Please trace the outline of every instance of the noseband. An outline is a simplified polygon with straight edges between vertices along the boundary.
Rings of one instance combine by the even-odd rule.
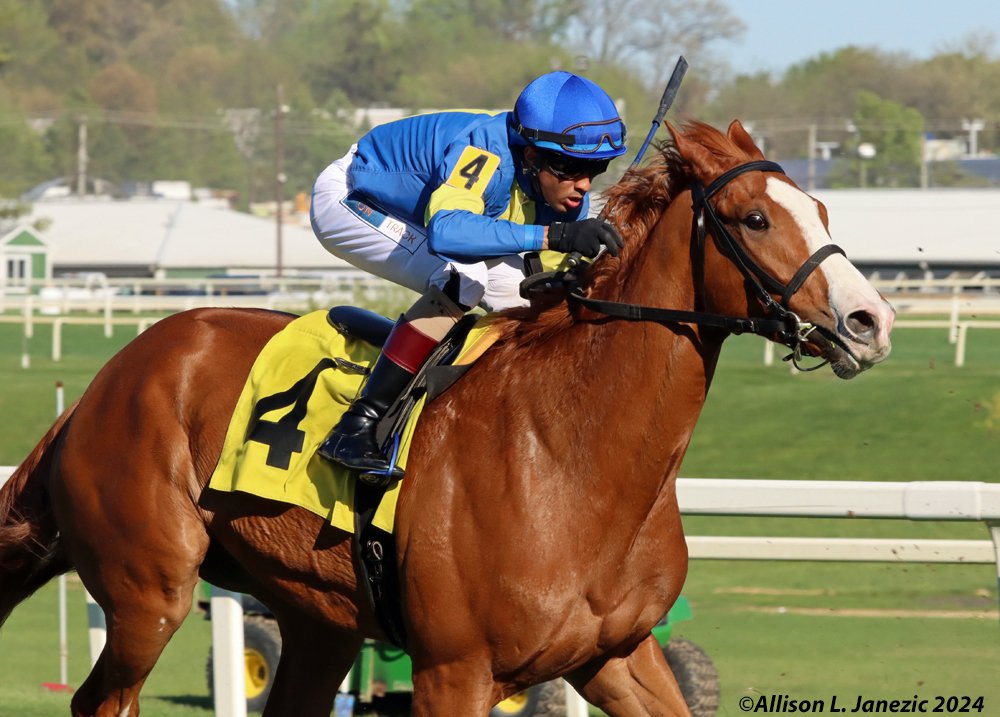
[[[743,318],[698,312],[665,309],[587,298],[578,286],[571,291],[569,298],[599,313],[628,320],[667,323],[688,323],[723,329],[734,334],[751,333],[764,336],[773,336],[794,351],[789,357],[799,370],[814,370],[825,364],[805,369],[799,365],[802,345],[816,326],[802,320],[788,308],[789,301],[824,260],[834,254],[847,255],[839,246],[828,243],[812,254],[785,285],[766,271],[735,241],[709,200],[732,180],[742,174],[752,171],[785,173],[778,163],[763,160],[749,162],[726,171],[706,187],[695,180],[692,186],[696,236],[700,246],[704,245],[706,234],[710,232],[720,250],[731,260],[751,287],[766,314],[766,318]],[[771,296],[772,292],[781,296],[778,302]]]

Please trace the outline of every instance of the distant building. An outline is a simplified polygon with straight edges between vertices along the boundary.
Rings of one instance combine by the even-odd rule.
[[[903,272],[915,278],[928,276],[943,277],[953,273],[975,273],[983,271],[1000,277],[1000,189],[878,189],[874,190],[821,190],[813,193],[828,208],[832,240],[846,250],[849,258],[865,272]]]
[[[101,272],[108,276],[149,277],[165,278],[233,273],[274,273],[278,259],[277,225],[275,221],[227,209],[204,206],[200,202],[159,199],[116,200],[92,197],[71,198],[35,202],[28,223],[43,219],[50,224],[39,236],[46,245],[51,276],[85,272]],[[282,225],[281,260],[283,273],[313,273],[348,267],[346,263],[326,252],[298,217]]]
[[[40,233],[26,223],[11,224],[5,229],[0,228],[0,292],[18,292],[25,291],[51,277],[52,273],[48,244],[42,237]]]

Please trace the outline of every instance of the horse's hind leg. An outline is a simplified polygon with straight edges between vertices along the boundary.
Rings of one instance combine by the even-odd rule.
[[[129,570],[128,581],[108,590],[99,590],[95,596],[104,609],[108,620],[107,643],[91,673],[73,698],[71,711],[74,717],[136,717],[139,713],[139,692],[166,644],[183,621],[191,607],[195,579],[170,581],[162,575],[155,579],[148,573],[156,569],[151,567],[147,570]]]
[[[297,717],[329,717],[337,691],[352,665],[363,641],[362,636],[333,628],[328,623],[315,621],[293,611],[283,611],[277,614],[282,638],[281,656],[263,717],[281,716],[293,714]]]
[[[108,626],[107,643],[93,670],[73,698],[71,710],[74,717],[136,717],[139,713],[139,692],[166,644],[179,626],[190,606],[191,592],[186,592],[185,607],[174,601],[149,600],[144,592],[134,594],[135,605],[131,606],[116,605],[108,613]]]
[[[114,495],[115,491],[124,492],[123,481],[97,480],[92,473],[97,468],[79,464],[53,487],[65,546],[81,578],[107,616],[107,643],[96,665],[71,702],[73,717],[136,717],[139,713],[139,692],[167,642],[190,612],[199,566],[207,550],[208,536],[197,512],[169,491],[170,481],[157,482],[156,490],[132,496],[131,500]],[[120,473],[134,476],[140,468]],[[147,474],[156,469],[146,466]]]
[[[611,717],[690,717],[690,713],[677,683],[656,641],[649,635],[629,656],[622,658],[614,658],[586,667],[567,677],[588,702],[602,709]]]
[[[99,583],[84,578],[85,584],[93,586],[95,597],[105,610],[108,624],[107,642],[94,668],[72,700],[71,711],[74,717],[136,717],[139,713],[139,692],[165,646],[190,611],[198,573],[189,567],[179,570],[162,556],[148,555],[149,561],[143,564],[130,563],[117,568],[102,558]]]
[[[470,664],[452,663],[414,670],[413,679],[413,700],[411,717],[451,717],[458,715],[465,717],[487,717],[499,694],[492,676]]]

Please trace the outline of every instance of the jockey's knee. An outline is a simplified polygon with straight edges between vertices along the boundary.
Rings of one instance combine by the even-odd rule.
[[[429,283],[430,290],[438,289],[438,295],[460,309],[464,313],[479,305],[483,300],[486,291],[489,278],[487,267],[482,263],[477,264],[445,265],[437,275],[430,278]]]
[[[404,318],[409,321],[431,318],[447,318],[456,323],[470,308],[459,304],[456,298],[457,294],[452,295],[446,290],[432,285],[404,314]]]

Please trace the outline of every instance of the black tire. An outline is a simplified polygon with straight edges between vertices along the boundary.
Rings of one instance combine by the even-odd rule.
[[[354,714],[361,714],[373,717],[409,717],[411,713],[412,693],[393,693],[380,697],[373,697],[370,706],[356,706]]]
[[[245,683],[248,711],[262,712],[272,686],[281,651],[281,640],[278,626],[274,620],[263,616],[250,616],[244,618],[244,649]],[[213,653],[210,647],[206,671],[209,692],[214,702],[214,684]]]
[[[562,681],[557,680],[534,686],[505,700],[493,708],[490,713],[490,717],[566,717],[565,687]]]
[[[719,706],[720,688],[718,673],[712,661],[703,650],[694,643],[683,639],[671,639],[663,649],[664,654],[681,690],[690,711],[693,717],[715,717]]]

